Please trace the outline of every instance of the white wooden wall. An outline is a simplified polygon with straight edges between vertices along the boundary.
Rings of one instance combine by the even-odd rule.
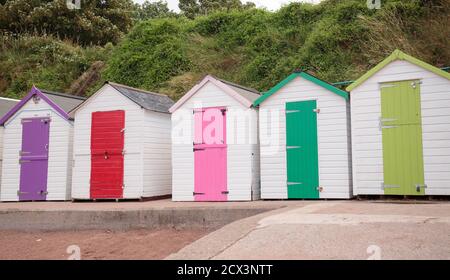
[[[316,100],[320,112],[317,116],[318,136],[319,183],[323,190],[320,194],[320,198],[339,198],[346,199],[351,197],[351,163],[349,159],[350,145],[348,110],[348,105],[345,99],[301,77],[297,77],[260,105],[260,139],[261,161],[261,199],[288,199],[287,186],[286,140],[286,124],[285,111],[286,103],[311,100]],[[271,114],[275,116],[273,120]]]
[[[3,133],[4,127],[2,126],[0,126],[0,195],[1,193],[1,177],[2,173],[3,157]]]
[[[1,201],[18,201],[17,191],[19,190],[20,178],[19,152],[22,144],[22,130],[21,119],[33,117],[51,117],[50,127],[49,148],[48,173],[47,190],[48,191],[47,200],[67,200],[70,196],[70,181],[67,179],[71,177],[71,159],[72,157],[70,147],[72,123],[63,118],[49,105],[43,99],[36,105],[31,99],[13,116],[5,123],[4,131],[3,154],[2,183],[0,198]]]
[[[170,195],[172,190],[171,186],[172,182],[171,147],[171,118],[169,113],[162,113],[147,111],[146,110],[144,124],[145,125],[143,162],[144,197],[150,197],[166,195]]]
[[[387,82],[419,79],[423,82],[420,86],[421,90],[423,142],[425,182],[429,187],[424,191],[428,195],[450,195],[450,81],[444,78],[406,61],[397,60],[388,65],[352,91],[351,96],[353,163],[355,194],[385,194],[380,185],[384,180],[382,146],[382,133],[379,128],[379,119],[381,112],[380,83]]]
[[[124,181],[124,198],[129,199],[135,199],[143,197],[143,156],[143,140],[145,135],[144,122],[144,118],[145,110],[118,92],[109,85],[105,85],[78,110],[75,113],[74,148],[74,168],[72,184],[72,197],[75,199],[90,199],[90,185],[91,153],[90,149],[91,139],[91,124],[93,112],[104,111],[125,110],[125,136]]]
[[[193,133],[194,129],[193,108],[217,107],[222,106],[227,107],[227,131],[228,153],[227,165],[228,171],[227,177],[228,181],[228,201],[247,201],[252,200],[252,187],[255,191],[258,187],[257,177],[259,172],[258,159],[258,155],[251,155],[258,149],[257,134],[257,126],[258,112],[254,109],[246,108],[233,98],[209,81],[191,98],[176,111],[172,115],[172,126],[173,130],[172,137],[172,164],[173,168],[172,193],[174,201],[194,201],[194,170]],[[180,137],[174,133],[181,126],[186,133],[184,134],[186,143],[180,143]],[[248,117],[236,117],[236,112],[242,112]],[[260,194],[254,193],[253,198],[258,199]],[[235,142],[232,138],[239,139],[244,142]],[[186,120],[182,124],[178,123],[180,119]],[[244,132],[244,135],[238,131]]]

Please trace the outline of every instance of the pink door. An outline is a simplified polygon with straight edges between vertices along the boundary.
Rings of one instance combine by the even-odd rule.
[[[195,121],[194,158],[195,163],[194,170],[195,189],[194,194],[195,201],[228,201],[227,174],[227,154],[226,131],[226,109],[222,107],[216,108],[211,108],[197,109],[194,111]]]

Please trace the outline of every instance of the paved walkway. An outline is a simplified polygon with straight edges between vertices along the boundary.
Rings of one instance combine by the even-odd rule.
[[[414,202],[353,201],[327,202],[322,201],[299,205],[291,205],[285,208],[267,212],[232,223],[200,239],[167,258],[169,259],[370,259],[450,259],[450,203],[446,202]]]

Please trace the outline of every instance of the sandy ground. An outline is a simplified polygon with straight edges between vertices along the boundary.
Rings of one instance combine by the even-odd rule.
[[[73,255],[74,251],[67,252],[69,246],[74,245],[80,247],[81,259],[101,259],[114,260],[118,259],[149,260],[155,260],[162,259],[172,253],[176,252],[183,247],[208,233],[206,230],[186,230],[180,231],[168,229],[151,231],[147,230],[137,230],[120,232],[104,231],[55,232],[32,232],[32,233],[9,231],[0,231],[0,260],[7,260],[16,259],[31,260],[37,259],[40,260],[63,260],[67,259]]]

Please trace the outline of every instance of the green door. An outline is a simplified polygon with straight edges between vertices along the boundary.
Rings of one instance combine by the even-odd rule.
[[[287,177],[288,199],[319,199],[318,151],[317,128],[317,124],[316,101],[305,101],[303,102],[294,102],[286,104],[286,131]]]
[[[380,126],[382,130],[383,147],[384,179],[383,187],[386,195],[424,195],[425,191],[422,137],[421,111],[420,92],[420,85],[419,81],[404,81],[400,82],[395,82],[385,83],[381,85],[381,98],[382,116],[380,122]]]

